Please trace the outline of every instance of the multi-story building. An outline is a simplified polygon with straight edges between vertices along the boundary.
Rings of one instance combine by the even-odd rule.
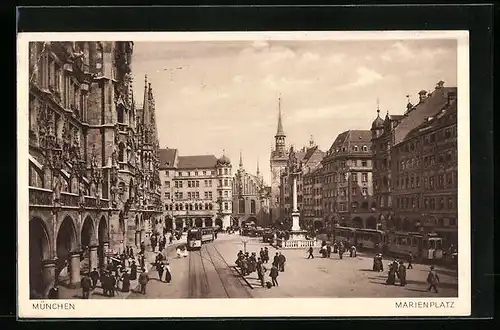
[[[137,245],[146,237],[149,226],[161,213],[158,173],[156,165],[157,150],[156,127],[154,116],[154,100],[151,86],[146,84],[143,110],[139,112],[133,104],[131,68],[133,42],[32,42],[29,46],[29,198],[30,290],[34,297],[44,297],[55,282],[64,282],[72,286],[79,286],[81,272],[94,267],[105,266],[106,255],[111,252],[120,252],[127,246]]]
[[[309,172],[310,169],[314,168],[319,164],[320,164],[325,154],[324,152],[320,150],[311,137],[308,148],[304,147],[298,151],[293,153],[295,156],[300,169],[297,179],[297,204],[298,210],[301,214],[301,219],[304,220],[304,214],[303,210],[304,206],[304,175]],[[292,181],[289,175],[287,166],[282,173],[280,179],[281,198],[280,203],[282,218],[281,220],[291,221],[292,207],[293,209],[292,200]],[[292,152],[292,148],[289,154]]]
[[[419,101],[417,105],[408,104],[404,117],[396,127],[392,128],[388,127],[377,132],[378,136],[372,140],[380,149],[384,135],[392,136],[390,173],[393,179],[387,183],[392,189],[391,193],[393,214],[386,214],[384,209],[380,209],[380,217],[386,219],[387,229],[392,229],[406,231],[435,232],[445,238],[445,242],[457,245],[457,150],[456,129],[457,125],[456,110],[456,87],[444,87],[444,82],[440,81],[433,92],[429,93],[423,90],[419,94]],[[386,200],[381,198],[381,207]],[[384,195],[380,194],[379,199]]]
[[[240,153],[240,158],[239,167],[234,177],[232,190],[233,192],[233,219],[235,219],[236,225],[240,226],[244,223],[250,223],[252,222],[259,226],[265,227],[270,225],[269,212],[269,196],[259,169],[258,163],[256,175],[251,174],[244,170],[242,156]]]
[[[160,149],[160,174],[162,185],[162,195],[164,206],[164,229],[186,230],[191,227],[205,227],[218,226],[222,228],[226,228],[231,225],[230,217],[232,212],[232,170],[231,163],[228,157],[224,155],[218,159],[213,155],[180,156],[177,149]]]
[[[322,166],[320,162],[314,167],[308,169],[303,176],[303,185],[304,183],[303,192],[303,210],[302,214],[304,221],[304,227],[309,230],[323,228],[323,220],[324,214],[323,209],[322,194],[323,196],[322,187],[323,178],[322,173]]]
[[[275,142],[274,148],[271,151],[270,159],[271,181],[270,211],[270,218],[273,223],[282,218],[281,212],[282,208],[282,198],[283,191],[281,188],[281,177],[287,165],[289,154],[286,145],[286,136],[283,130],[281,108],[281,98],[278,99],[278,121],[277,132],[274,138]]]
[[[394,138],[393,132],[395,127],[399,124],[405,115],[391,115],[387,112],[384,120],[380,116],[380,109],[377,107],[377,117],[373,122],[371,127],[372,137],[372,178],[374,197],[377,207],[376,209],[381,229],[386,229],[387,225],[387,220],[393,218],[392,195],[392,183],[391,171],[392,165],[391,154]]]
[[[323,177],[323,203],[326,221],[328,225],[337,225],[362,228],[377,228],[377,222],[374,211],[376,204],[373,198],[372,177],[372,170],[371,135],[369,130],[350,130],[339,134],[328,151],[322,161]]]

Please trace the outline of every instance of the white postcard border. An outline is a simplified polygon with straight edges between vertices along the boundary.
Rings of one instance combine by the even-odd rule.
[[[351,317],[388,316],[467,316],[471,313],[470,170],[469,65],[469,31],[421,31],[319,32],[133,32],[81,33],[18,33],[17,56],[18,72],[17,76],[18,106],[17,112],[18,170],[18,245],[17,283],[18,293],[18,317],[23,318],[131,318],[172,317],[176,318],[197,317],[310,317],[347,316]],[[27,243],[29,234],[28,159],[28,41],[91,40],[176,41],[283,40],[360,40],[456,39],[458,46],[457,54],[458,120],[458,202],[458,238],[460,249],[458,264],[459,273],[458,288],[458,298],[316,298],[306,299],[298,298],[278,299],[224,299],[120,300],[29,300],[29,247]]]

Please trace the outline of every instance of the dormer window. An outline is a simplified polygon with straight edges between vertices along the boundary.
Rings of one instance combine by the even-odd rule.
[[[345,152],[346,150],[346,148],[344,146],[342,149],[342,152]]]
[[[358,146],[354,146],[353,149],[354,152],[357,152],[358,150]]]
[[[362,148],[363,151],[368,151],[368,148],[365,144]]]

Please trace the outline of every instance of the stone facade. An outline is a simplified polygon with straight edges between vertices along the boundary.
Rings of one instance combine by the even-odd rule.
[[[268,193],[269,189],[266,189],[258,165],[256,175],[249,174],[244,168],[243,165],[242,155],[240,155],[240,160],[239,167],[233,181],[233,197],[232,201],[233,205],[233,219],[235,219],[235,225],[241,226],[243,222],[247,222],[253,221],[257,226],[266,227],[271,224],[270,219],[269,205],[270,197]]]
[[[161,214],[159,179],[156,160],[157,148],[156,128],[154,120],[154,101],[150,85],[145,87],[145,113],[151,120],[137,114],[133,99],[131,69],[133,42],[31,42],[30,47],[29,69],[29,170],[30,290],[35,297],[44,297],[55,282],[78,287],[80,280],[80,272],[105,265],[108,253],[120,252],[127,246],[138,245],[148,234],[150,221]]]
[[[179,156],[177,149],[168,149],[160,149],[160,173],[162,185],[162,198],[165,206],[163,218],[163,222],[158,223],[166,229],[186,230],[191,227],[207,227],[218,226],[225,229],[231,225],[232,203],[232,167],[229,158],[224,155],[218,159],[213,155]]]
[[[323,201],[325,220],[329,226],[338,224],[342,226],[377,229],[377,222],[375,216],[376,203],[373,198],[372,177],[372,164],[371,135],[369,130],[350,130],[339,134],[326,154],[322,162],[323,184]]]
[[[408,103],[405,115],[399,116],[396,125],[389,115],[381,124],[373,126],[374,166],[377,175],[374,179],[375,196],[379,202],[379,215],[387,230],[417,231],[438,233],[445,239],[445,243],[457,245],[457,138],[456,87],[445,87],[442,81],[437,83],[435,90],[430,93],[423,90],[419,92],[419,102],[415,105]]]

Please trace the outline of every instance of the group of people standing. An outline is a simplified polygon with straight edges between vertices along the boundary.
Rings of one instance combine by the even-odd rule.
[[[334,242],[333,247],[333,252],[331,247],[333,246],[323,241],[320,250],[320,252],[323,258],[330,258],[332,253],[339,255],[339,259],[343,259],[343,255],[349,250],[350,257],[357,257],[357,252],[355,245],[349,245],[347,241],[339,242]],[[314,248],[310,247],[308,250],[308,255],[307,259],[314,259]]]
[[[248,253],[240,250],[237,255],[236,265],[239,267],[242,276],[246,276],[254,272],[257,272],[258,278],[262,287],[266,287],[278,286],[277,278],[280,272],[284,272],[285,270],[286,257],[280,252],[276,252],[270,269],[269,270],[269,276],[271,280],[266,282],[265,275],[268,269],[264,265],[270,261],[269,252],[268,248],[266,247],[260,250],[258,258],[256,252]]]
[[[165,258],[163,254],[159,253],[156,257],[155,264],[156,269],[158,273],[158,277],[161,282],[163,281],[163,275],[165,272],[165,281],[166,283],[170,283],[172,279],[172,274],[170,265],[169,261]]]

